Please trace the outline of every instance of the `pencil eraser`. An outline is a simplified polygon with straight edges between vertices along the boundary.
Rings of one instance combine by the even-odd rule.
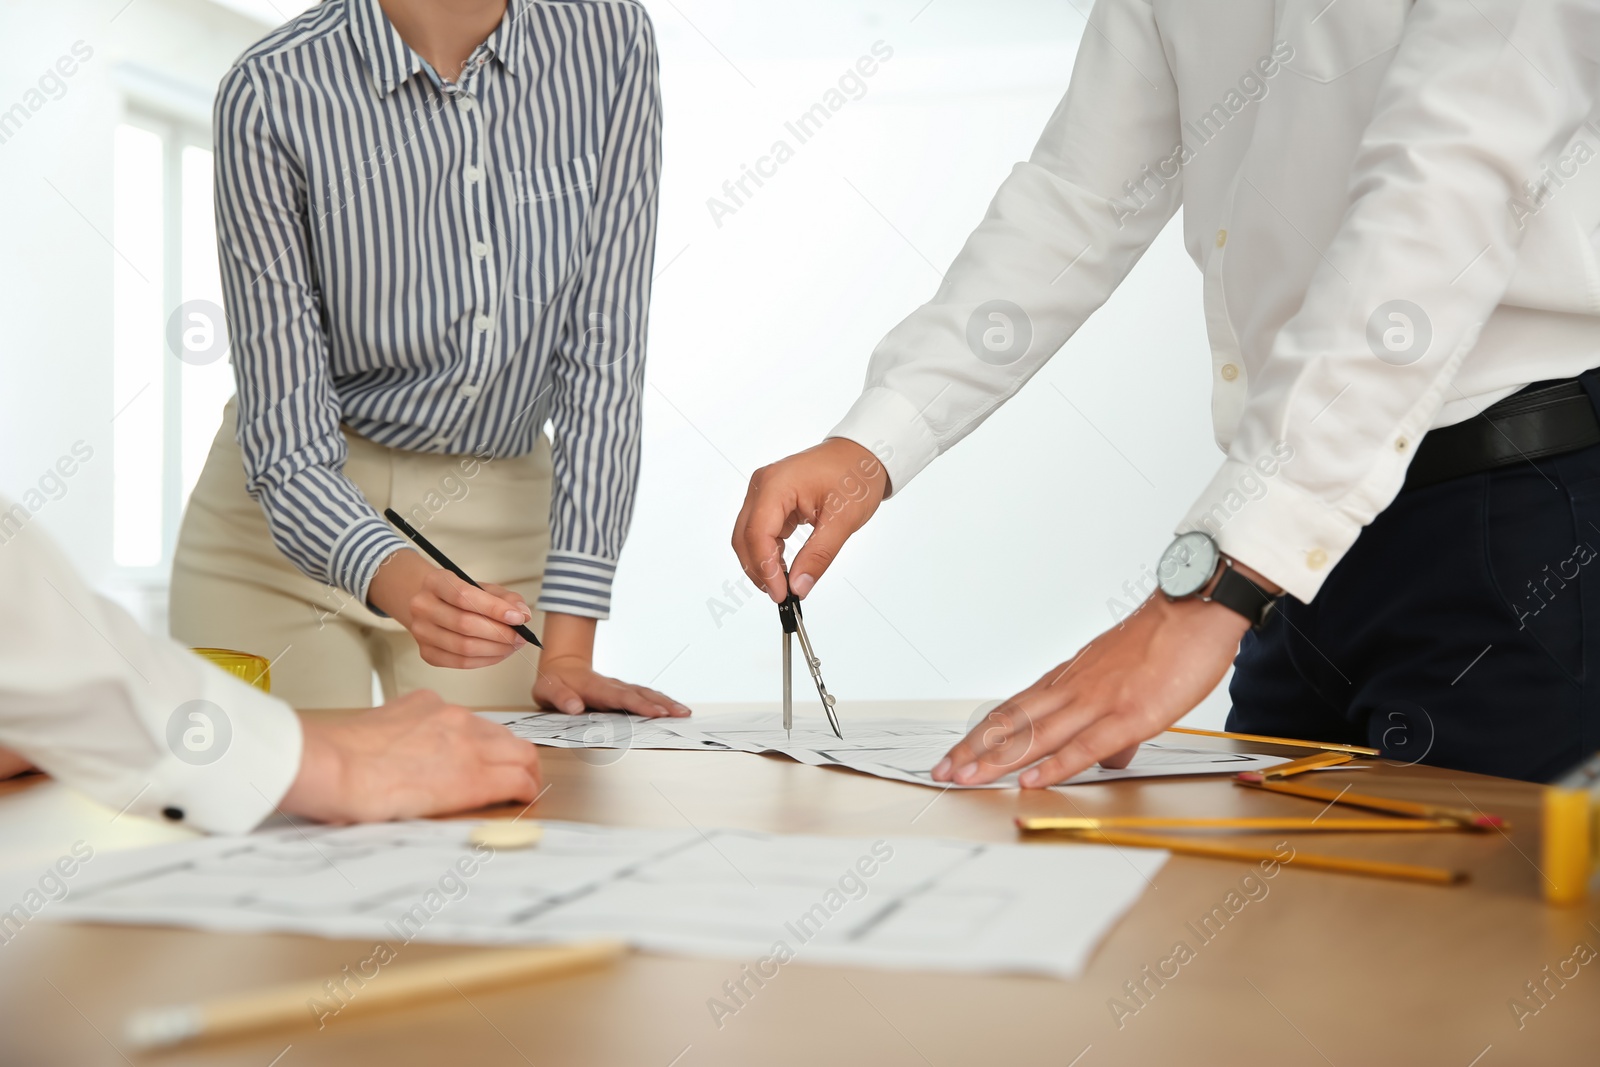
[[[495,820],[479,824],[469,833],[469,841],[474,844],[486,846],[495,849],[519,849],[532,847],[542,839],[543,829],[537,822],[520,822],[516,820]]]
[[[1260,772],[1248,771],[1239,773],[1234,776],[1236,780],[1254,784],[1258,784],[1264,781],[1264,775]]]

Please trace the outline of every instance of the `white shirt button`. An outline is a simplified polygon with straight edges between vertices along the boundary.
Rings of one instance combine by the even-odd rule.
[[[1220,369],[1220,375],[1225,380],[1231,382],[1237,379],[1239,375],[1239,369],[1234,363],[1226,363]]]
[[[1326,551],[1320,548],[1316,548],[1309,551],[1306,556],[1306,562],[1308,567],[1313,570],[1319,570],[1326,566],[1328,558]]]
[[[469,383],[462,385],[459,389],[459,396],[465,399],[471,399],[476,398],[480,393],[482,388],[478,385]]]
[[[465,177],[469,183],[476,183],[482,179],[483,175],[482,169],[476,166],[468,166],[465,170]]]
[[[486,332],[492,327],[492,320],[486,315],[479,314],[475,317],[473,324],[476,331],[480,332]]]
[[[442,448],[449,447],[451,443],[451,438],[444,436],[438,436],[433,441],[434,446]]]
[[[1228,235],[1228,231],[1224,228],[1218,230],[1215,241],[1216,247],[1220,249],[1224,247],[1226,243]]]
[[[457,99],[459,107],[462,111],[471,111],[475,106],[475,101],[470,97],[463,95]]]
[[[473,242],[472,250],[475,257],[482,259],[488,256],[490,249],[489,245],[485,242],[481,241]]]

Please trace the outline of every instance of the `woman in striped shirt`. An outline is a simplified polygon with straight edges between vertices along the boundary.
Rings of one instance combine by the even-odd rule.
[[[274,689],[299,706],[364,706],[375,669],[387,693],[429,687],[464,705],[541,705],[681,716],[688,709],[653,690],[601,676],[591,668],[595,622],[609,615],[611,583],[632,510],[638,467],[644,346],[656,221],[660,120],[654,33],[635,0],[327,0],[253,46],[224,78],[215,111],[219,249],[238,389],[186,514],[173,573],[173,634],[193,644],[230,645],[274,657]],[[487,586],[479,591],[425,562],[379,515],[392,506]],[[529,621],[545,636],[542,657],[523,645],[510,626]]]

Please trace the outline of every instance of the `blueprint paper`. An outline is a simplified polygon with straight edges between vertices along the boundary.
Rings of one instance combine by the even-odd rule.
[[[1032,973],[1071,979],[1079,974],[1098,942],[1134,903],[1167,858],[1166,852],[1090,845],[1025,846],[904,837],[881,839],[780,835],[730,829],[634,829],[548,821],[539,847],[501,852],[468,843],[471,821],[417,821],[348,827],[290,826],[233,838],[213,837],[99,856],[75,878],[71,893],[43,913],[53,920],[165,925],[234,932],[292,932],[399,945],[414,941],[517,945],[616,936],[643,950],[785,965],[792,961],[897,969]]]
[[[889,718],[845,720],[842,740],[818,722],[802,725],[788,736],[773,713],[759,713],[680,719],[643,719],[623,713],[591,712],[576,717],[554,712],[482,713],[505,725],[517,735],[538,744],[579,749],[664,749],[779,753],[808,765],[846,767],[891,780],[940,788],[1016,788],[1016,772],[981,787],[934,782],[930,770],[967,731],[966,725],[952,722]],[[1286,757],[1247,753],[1218,752],[1164,740],[1143,743],[1128,768],[1090,768],[1062,785],[1070,786],[1137,778],[1230,774],[1267,768],[1289,761]]]
[[[566,748],[625,749],[629,748],[726,751],[729,746],[704,737],[692,730],[677,731],[672,727],[683,720],[650,719],[619,712],[588,712],[575,715],[547,712],[480,712],[483,716],[506,726],[515,735],[541,745]]]
[[[665,748],[779,753],[809,765],[846,767],[891,780],[940,788],[1016,788],[1016,772],[984,786],[951,785],[932,780],[931,770],[968,731],[968,725],[946,720],[883,719],[843,719],[844,739],[836,738],[817,713],[787,736],[777,715],[767,713],[643,720],[620,713],[595,713],[574,717],[556,713],[502,714],[512,731],[538,744],[580,748]],[[1066,786],[1140,778],[1227,774],[1262,770],[1288,761],[1287,757],[1208,750],[1167,739],[1143,743],[1127,769],[1090,768],[1062,785]]]

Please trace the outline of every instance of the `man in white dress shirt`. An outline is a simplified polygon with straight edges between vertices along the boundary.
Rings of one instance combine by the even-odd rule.
[[[541,790],[536,748],[496,725],[423,691],[340,720],[303,720],[285,704],[212,666],[169,640],[144,633],[121,609],[94,594],[38,526],[29,526],[0,542],[0,588],[5,590],[7,610],[0,614],[0,778],[35,766],[114,809],[183,823],[208,832],[237,833],[249,830],[276,811],[336,824],[436,815],[508,801],[531,803]],[[0,497],[0,514],[12,505]]]
[[[1600,534],[1600,310],[1600,124],[1595,117],[1600,8],[1593,0],[1099,0],[1085,31],[1069,89],[1029,159],[1014,168],[930,301],[892,331],[873,354],[864,393],[824,443],[756,472],[733,538],[743,565],[777,599],[806,595],[848,538],[887,496],[972,430],[1022,386],[1111,293],[1181,204],[1186,245],[1203,276],[1216,440],[1227,456],[1158,566],[1160,586],[1137,612],[1006,704],[935,769],[938,779],[976,784],[1026,766],[1022,785],[1044,786],[1127,754],[1201,701],[1237,656],[1231,728],[1372,744],[1398,758],[1544,780],[1600,746],[1600,571],[1585,570]],[[779,562],[783,539],[801,523],[816,527],[784,579]],[[1069,489],[1038,467],[1015,474],[1032,492]],[[864,495],[838,490],[853,477],[871,485]]]

